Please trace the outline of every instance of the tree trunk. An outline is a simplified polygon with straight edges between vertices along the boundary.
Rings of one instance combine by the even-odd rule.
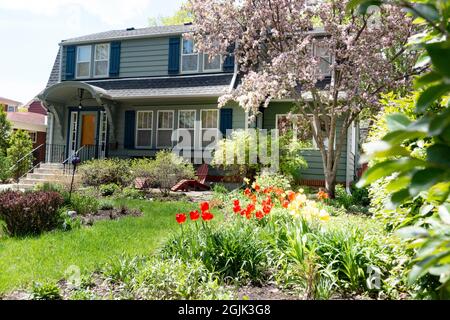
[[[331,174],[332,175],[326,175],[325,183],[325,187],[327,192],[330,199],[334,199],[335,198],[335,194],[336,180],[335,176]]]

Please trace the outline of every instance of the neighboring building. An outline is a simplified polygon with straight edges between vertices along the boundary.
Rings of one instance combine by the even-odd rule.
[[[17,112],[20,105],[21,107],[22,103],[17,101],[11,100],[6,98],[0,97],[0,108],[4,110],[6,112]]]
[[[11,122],[13,130],[17,130],[21,129],[29,132],[31,138],[33,143],[33,149],[37,149],[34,151],[35,163],[45,162],[46,146],[47,116],[42,114],[29,112],[7,112],[7,119]]]
[[[47,162],[61,162],[78,151],[82,159],[109,157],[137,157],[154,156],[158,150],[172,148],[179,142],[171,140],[172,132],[180,128],[196,137],[188,144],[193,150],[204,151],[213,138],[200,141],[202,134],[208,129],[218,129],[224,133],[229,129],[245,129],[249,127],[248,118],[244,110],[235,103],[221,109],[217,108],[217,99],[239,83],[233,55],[209,60],[205,54],[195,53],[192,40],[183,39],[183,34],[192,30],[190,25],[179,25],[109,31],[62,41],[46,89],[38,96],[49,112],[48,143]],[[287,125],[297,127],[284,116],[292,109],[292,103],[285,101],[271,102],[267,109],[263,109],[255,124],[260,128],[271,129]],[[342,153],[341,162],[338,172],[338,181],[350,183],[355,175],[354,159],[357,152],[356,124],[348,132],[348,143]],[[311,149],[302,152],[310,167],[302,171],[305,184],[323,185],[323,173],[320,152],[311,143]],[[322,85],[331,80],[328,76]]]

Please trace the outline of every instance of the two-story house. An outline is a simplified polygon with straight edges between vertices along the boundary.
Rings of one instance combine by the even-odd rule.
[[[62,41],[46,89],[38,96],[49,111],[47,162],[62,162],[76,152],[83,158],[122,157],[138,157],[153,156],[158,150],[169,149],[186,142],[194,150],[202,150],[216,139],[203,134],[206,130],[217,129],[224,134],[227,129],[244,129],[249,128],[248,117],[242,108],[234,103],[218,110],[218,98],[236,86],[239,80],[233,54],[210,59],[204,54],[195,52],[193,40],[183,38],[183,34],[192,31],[190,24],[109,31]],[[274,102],[258,116],[256,124],[259,128],[274,129],[282,122],[285,127],[287,121],[285,116],[293,107],[289,101]],[[352,181],[355,171],[354,158],[357,149],[356,130],[349,130],[349,142],[342,155],[342,164],[338,174],[338,182]],[[304,182],[319,185],[323,183],[322,157],[312,143],[311,149],[303,153],[310,166],[303,171]],[[187,141],[171,135],[177,129],[190,133],[193,139]],[[287,123],[294,127],[296,123]]]

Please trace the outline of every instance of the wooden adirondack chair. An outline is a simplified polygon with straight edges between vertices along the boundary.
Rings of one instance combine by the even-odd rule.
[[[198,180],[193,180],[195,179],[190,180],[186,179],[179,181],[176,185],[171,188],[171,191],[189,191],[193,190],[198,191],[205,191],[210,189],[211,188],[207,185],[205,183],[207,177],[208,171],[208,166],[207,164],[203,164],[198,168],[197,173]]]

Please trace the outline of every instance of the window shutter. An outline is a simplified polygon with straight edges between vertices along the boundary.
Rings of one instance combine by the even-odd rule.
[[[110,63],[109,76],[112,77],[117,77],[119,76],[120,68],[121,46],[121,42],[112,42],[110,46]]]
[[[76,54],[76,46],[67,46],[66,49],[66,66],[65,79],[68,80],[72,80],[75,78],[75,74]]]
[[[226,136],[227,134],[227,129],[232,129],[232,123],[233,113],[233,109],[220,109],[220,130],[223,136]]]
[[[231,45],[228,49],[228,54],[225,58],[223,65],[223,71],[226,72],[232,72],[234,71],[235,63],[235,54],[234,56],[235,45]]]
[[[125,111],[125,119],[124,140],[124,148],[127,149],[134,149],[135,147],[135,136],[136,116],[136,112],[132,110],[130,111]]]
[[[174,38],[170,38],[169,41],[169,52],[168,69],[168,73],[171,75],[177,74],[179,73],[180,65],[180,57],[181,53],[180,48],[180,39],[181,38],[178,37]]]

